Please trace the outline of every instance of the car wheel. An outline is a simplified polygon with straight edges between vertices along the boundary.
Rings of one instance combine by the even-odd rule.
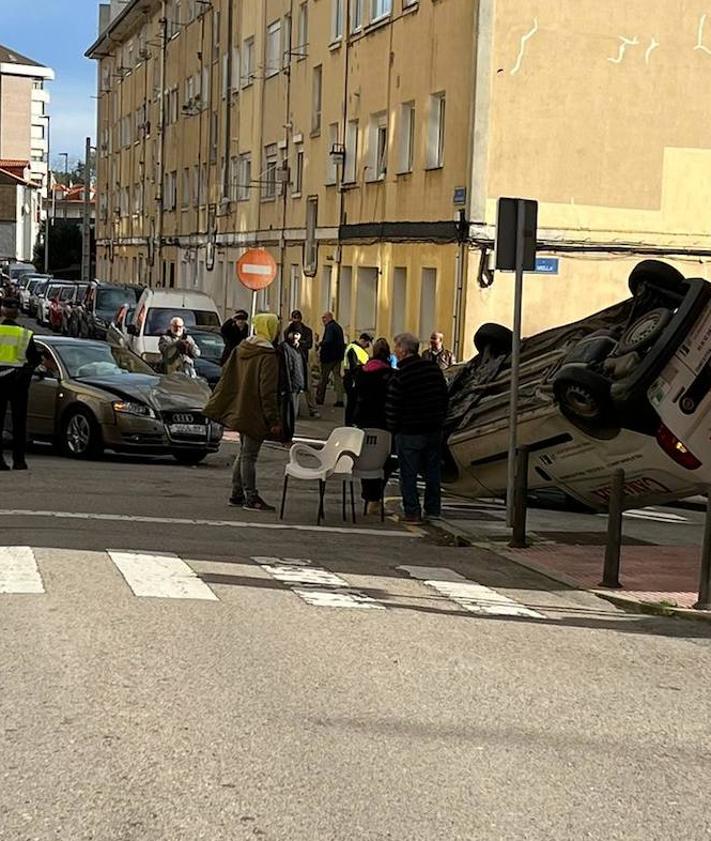
[[[578,366],[567,366],[559,371],[553,382],[554,393],[560,404],[561,408],[565,414],[581,420],[588,424],[600,424],[605,422],[610,415],[612,406],[610,395],[611,382],[604,377],[586,368]]]
[[[622,335],[615,352],[615,356],[621,356],[634,351],[640,351],[654,343],[663,332],[673,317],[672,311],[665,308],[657,308],[648,312],[632,324]]]
[[[89,459],[94,458],[101,454],[103,448],[100,428],[95,418],[90,411],[82,407],[78,407],[69,411],[62,422],[61,445],[62,451],[69,457],[77,459]]]
[[[510,329],[495,323],[486,323],[481,326],[474,335],[474,343],[476,350],[482,353],[486,348],[490,348],[495,352],[507,354],[511,352],[513,340],[513,335]]]
[[[646,282],[658,289],[678,294],[683,291],[685,284],[685,279],[682,273],[669,264],[655,260],[645,260],[637,265],[630,274],[628,283],[632,296],[636,295],[642,282]]]
[[[174,458],[181,464],[191,466],[199,464],[207,457],[208,453],[204,450],[177,450],[172,453]]]

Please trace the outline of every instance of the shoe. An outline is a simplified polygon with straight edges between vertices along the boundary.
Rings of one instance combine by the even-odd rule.
[[[366,515],[379,515],[381,512],[381,503],[376,501],[372,501],[367,503]]]
[[[245,498],[243,494],[241,495],[237,494],[231,496],[229,500],[229,505],[232,506],[240,507],[244,506],[245,502]]]
[[[321,414],[318,412],[311,412],[310,415],[311,418],[316,419],[317,419],[321,417]]]
[[[425,523],[420,515],[401,515],[399,519],[401,523],[402,522],[408,525],[422,525]]]
[[[0,471],[8,471],[11,469],[9,465],[3,460],[0,460]]]
[[[270,505],[257,495],[252,499],[244,503],[243,510],[266,512],[272,512],[276,510],[276,507]]]
[[[27,463],[23,460],[19,460],[21,461],[15,461],[13,464],[13,470],[25,470],[29,469]]]
[[[344,402],[340,401],[337,401],[334,405],[335,408],[344,408]]]

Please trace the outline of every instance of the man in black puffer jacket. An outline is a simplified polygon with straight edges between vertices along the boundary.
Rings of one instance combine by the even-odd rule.
[[[444,376],[436,364],[422,359],[419,354],[420,339],[406,332],[395,338],[395,353],[398,359],[398,370],[390,382],[386,404],[387,425],[395,435],[405,522],[418,524],[423,520],[417,485],[418,474],[423,474],[425,482],[425,517],[436,518],[441,515],[441,455],[442,433],[448,405],[448,391]]]

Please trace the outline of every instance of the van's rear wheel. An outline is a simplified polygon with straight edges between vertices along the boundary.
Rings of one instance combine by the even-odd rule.
[[[554,393],[562,409],[566,415],[575,417],[588,424],[602,424],[606,422],[611,414],[612,404],[610,393],[610,380],[584,367],[570,366],[562,369],[556,376],[553,383]]]
[[[649,311],[632,324],[622,335],[615,352],[615,356],[621,356],[634,351],[640,351],[651,345],[658,339],[672,319],[673,315],[669,309],[660,307]]]

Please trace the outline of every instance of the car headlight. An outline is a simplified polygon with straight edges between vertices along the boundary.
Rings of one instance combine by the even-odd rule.
[[[115,412],[121,414],[126,414],[149,418],[156,418],[156,414],[153,409],[146,405],[141,403],[128,401],[115,401],[112,405]]]

